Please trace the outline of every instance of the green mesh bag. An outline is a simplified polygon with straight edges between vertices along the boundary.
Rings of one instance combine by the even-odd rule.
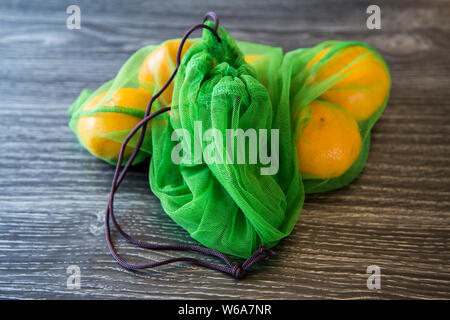
[[[153,145],[149,179],[152,191],[161,201],[163,209],[174,221],[188,231],[192,237],[207,247],[240,257],[249,257],[261,243],[270,248],[291,232],[300,213],[304,198],[304,192],[297,168],[292,140],[289,105],[272,104],[267,88],[256,78],[255,70],[246,63],[236,43],[223,28],[219,28],[220,43],[209,30],[186,52],[176,77],[170,113],[160,115],[159,121],[150,123]],[[260,162],[251,163],[250,154],[251,143],[246,143],[242,149],[237,143],[227,150],[226,136],[229,129],[255,130],[259,135],[256,147],[258,153],[266,147],[268,155],[278,152],[272,143],[279,137],[279,157],[276,164],[278,170],[269,173],[270,167]],[[260,47],[260,54],[275,57],[265,62],[267,66],[281,60],[281,51]],[[263,68],[266,73],[259,72],[262,81],[271,90],[275,90],[277,83],[268,72],[268,68]],[[238,163],[237,156],[239,152],[244,152],[246,158],[244,163]],[[181,160],[173,161],[173,153],[180,148]],[[234,163],[227,163],[228,150],[232,150]],[[260,130],[265,131],[267,139],[263,139]],[[206,138],[209,131],[210,137]]]
[[[364,43],[355,42],[328,41],[308,49],[300,49],[287,53],[284,58],[280,72],[283,87],[281,96],[280,105],[287,103],[290,105],[295,139],[300,163],[299,165],[306,193],[322,192],[340,188],[348,184],[357,177],[364,167],[367,159],[370,145],[370,131],[385,109],[388,99],[390,87],[390,77],[388,68],[382,57],[373,49]],[[328,168],[328,176],[321,173],[326,173],[327,169],[319,166],[321,159],[306,147],[301,151],[299,139],[305,139],[305,130],[311,121],[311,108],[312,104],[321,104],[332,110],[331,113],[345,113],[346,117],[354,119],[358,126],[361,142],[361,146],[356,154],[354,150],[348,153],[355,159],[346,167],[337,169],[333,172]],[[308,152],[312,154],[307,160],[316,159],[302,166],[301,157],[307,157]],[[306,141],[302,140],[302,146],[320,143],[319,139],[315,140]],[[331,134],[327,137],[332,141],[337,138]]]

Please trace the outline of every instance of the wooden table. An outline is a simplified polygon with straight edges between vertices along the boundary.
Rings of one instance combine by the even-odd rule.
[[[449,248],[450,196],[450,62],[450,2],[441,0],[381,2],[381,30],[369,30],[366,26],[368,1],[247,1],[243,2],[217,1],[208,5],[205,1],[188,2],[180,0],[169,3],[143,1],[139,4],[127,1],[76,1],[81,9],[81,30],[68,30],[66,24],[68,3],[54,0],[39,2],[5,0],[0,6],[0,298],[255,298],[288,299],[311,298],[450,298],[450,252]],[[301,47],[309,47],[329,39],[364,41],[379,50],[390,64],[393,82],[391,96],[387,109],[373,130],[371,149],[367,165],[360,177],[349,186],[338,191],[308,196],[301,216],[292,234],[276,246],[277,256],[262,263],[244,280],[236,281],[224,274],[183,263],[138,273],[128,271],[119,266],[109,254],[104,238],[102,218],[114,167],[95,159],[80,147],[68,126],[67,109],[83,88],[94,89],[111,78],[134,51],[147,44],[157,44],[166,39],[180,37],[188,27],[199,22],[207,10],[216,10],[222,22],[236,39],[282,47],[286,51]],[[116,200],[122,226],[138,238],[149,241],[168,243],[195,242],[162,211],[158,200],[149,190],[146,164],[133,168]],[[127,244],[114,235],[122,253],[131,261],[158,260],[179,255],[179,253],[146,251]],[[381,290],[369,290],[366,285],[369,265],[377,265],[381,271]],[[81,272],[81,289],[67,288],[67,267],[77,265]]]

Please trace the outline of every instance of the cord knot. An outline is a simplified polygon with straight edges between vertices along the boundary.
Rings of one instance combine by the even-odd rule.
[[[232,266],[231,271],[231,275],[236,279],[241,279],[246,275],[246,271],[242,266],[242,264],[236,264]]]
[[[272,250],[267,248],[262,244],[260,244],[258,250],[258,254],[266,258],[266,257],[270,257],[274,255],[276,253]]]

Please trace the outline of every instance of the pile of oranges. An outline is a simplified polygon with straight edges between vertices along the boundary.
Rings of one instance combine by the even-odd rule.
[[[351,167],[360,154],[362,142],[359,125],[370,118],[378,109],[382,107],[389,93],[390,87],[390,78],[387,67],[381,57],[371,50],[363,46],[353,45],[341,49],[335,52],[330,56],[326,56],[330,51],[330,46],[322,50],[306,65],[307,72],[319,64],[321,65],[309,75],[307,85],[312,86],[338,75],[340,79],[307,106],[301,109],[297,149],[299,169],[304,177],[320,178],[324,179],[339,177]],[[325,63],[320,64],[323,58]]]
[[[359,156],[362,148],[362,138],[359,126],[366,121],[380,109],[389,94],[390,86],[390,77],[385,63],[377,53],[365,46],[354,44],[334,50],[332,45],[326,46],[314,55],[307,64],[303,66],[302,73],[308,75],[304,80],[304,86],[314,86],[334,77],[333,85],[305,105],[291,105],[295,131],[298,166],[303,178],[326,179],[339,177],[352,167]],[[158,89],[168,80],[176,66],[176,55],[180,40],[170,40],[161,45],[146,56],[137,74],[141,88],[120,88],[108,95],[106,91],[100,92],[83,103],[82,110],[86,111],[99,106],[121,106],[145,111],[151,95],[145,88],[145,84],[151,84]],[[138,116],[113,112],[100,112],[79,117],[76,130],[80,141],[94,156],[115,164],[121,147],[121,143],[104,138],[105,134],[120,130],[131,130],[142,119]],[[172,99],[173,81],[158,100],[160,106],[170,106]],[[256,66],[263,57],[255,54],[244,55],[245,62]],[[189,40],[185,43],[183,55],[195,41]],[[132,147],[126,147],[125,159],[132,153]]]

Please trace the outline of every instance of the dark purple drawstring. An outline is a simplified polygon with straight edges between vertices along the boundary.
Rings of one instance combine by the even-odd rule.
[[[176,60],[176,67],[170,78],[162,87],[151,99],[146,109],[144,118],[133,128],[123,142],[120,151],[112,183],[105,215],[105,231],[107,244],[110,251],[115,260],[122,266],[127,269],[133,270],[151,268],[176,262],[189,262],[212,269],[228,273],[238,280],[245,276],[248,269],[261,260],[271,256],[275,253],[271,250],[266,248],[262,245],[253,253],[251,257],[241,264],[233,264],[228,257],[219,251],[200,246],[192,245],[164,245],[147,243],[133,238],[120,227],[114,215],[113,206],[114,196],[142,145],[147,127],[148,121],[170,109],[170,107],[163,108],[150,114],[150,112],[153,102],[164,92],[171,82],[176,74],[180,65],[182,49],[185,42],[192,32],[198,29],[206,28],[212,32],[219,42],[222,42],[217,33],[219,24],[219,20],[214,12],[208,12],[205,16],[202,24],[197,24],[188,30],[183,37],[178,48]],[[173,258],[157,262],[137,265],[128,263],[120,257],[115,249],[111,239],[109,220],[110,216],[115,227],[124,238],[131,243],[146,249],[165,250],[194,251],[218,257],[224,261],[227,265],[221,265],[200,260],[188,257]],[[135,135],[140,128],[142,128],[139,138],[134,150],[121,171],[120,169],[126,147],[131,138]],[[203,23],[210,18],[214,23],[213,29]]]

